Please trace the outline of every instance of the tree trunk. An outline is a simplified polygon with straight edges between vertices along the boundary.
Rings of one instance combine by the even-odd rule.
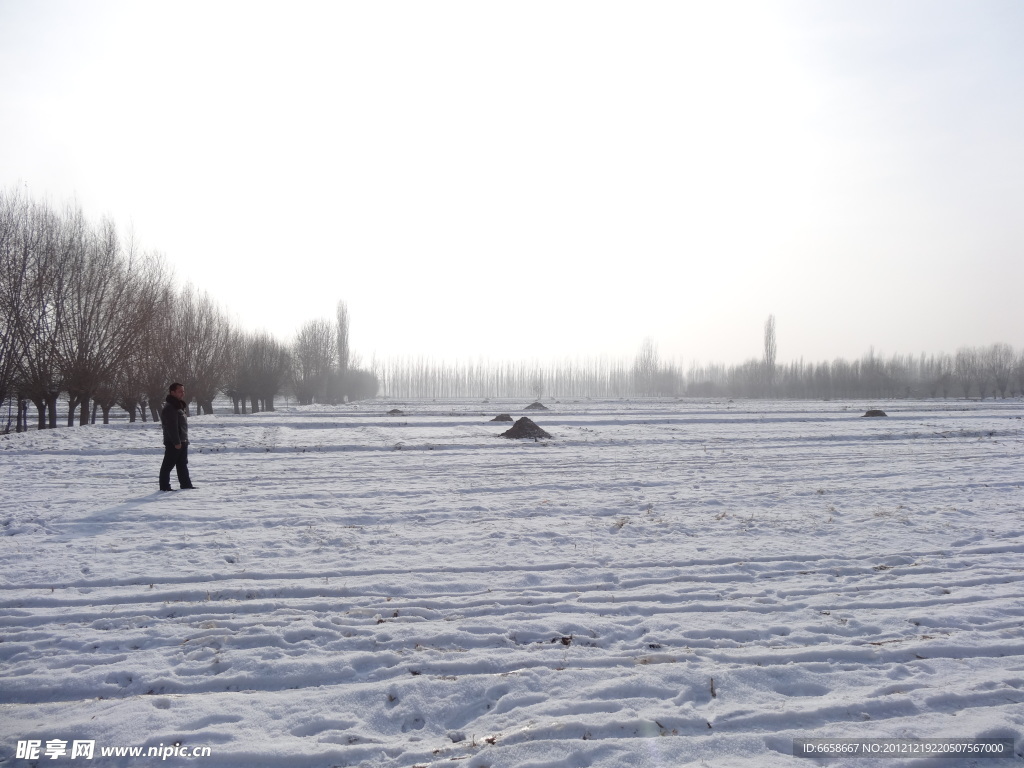
[[[92,406],[91,413],[90,423],[95,425],[96,421],[97,410],[101,407],[98,400],[93,400]],[[104,415],[106,416],[109,411],[109,406],[103,406]],[[104,419],[104,423],[109,423],[105,417]]]
[[[125,398],[121,403],[117,403],[129,414],[129,423],[134,423],[136,420],[137,401],[135,399]]]
[[[47,400],[41,399],[30,398],[37,410],[38,429],[42,430],[47,428]]]
[[[258,401],[256,396],[251,396],[250,400],[251,410],[252,413],[255,414],[259,412]]]
[[[83,394],[81,399],[80,408],[81,406],[79,424],[81,426],[85,426],[89,424],[89,411],[90,399],[88,394]]]
[[[45,401],[46,405],[45,409],[49,422],[49,428],[53,429],[57,429],[57,413],[59,392],[54,392],[47,395]],[[40,409],[40,423],[43,424],[43,411]]]

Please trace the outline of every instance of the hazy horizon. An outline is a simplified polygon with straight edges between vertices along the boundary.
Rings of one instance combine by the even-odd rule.
[[[353,350],[364,359],[421,356],[447,360],[629,359],[649,337],[664,359],[730,364],[761,356],[764,319],[776,315],[779,362],[945,352],[1002,342],[1024,347],[1022,232],[1024,108],[1018,99],[1024,61],[1017,39],[1024,7],[1011,3],[656,3],[627,8],[605,3],[521,4],[512,8],[463,3],[342,6],[326,3],[180,3],[171,11],[124,2],[22,4],[0,0],[0,184],[61,205],[75,198],[93,221],[105,215],[173,263],[177,276],[208,292],[244,325],[289,340],[305,320],[332,316],[338,299],[349,304]]]

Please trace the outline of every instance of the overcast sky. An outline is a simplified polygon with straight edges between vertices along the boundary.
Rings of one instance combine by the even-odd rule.
[[[339,298],[350,305],[353,348],[363,356],[424,355],[440,358],[541,359],[632,355],[649,336],[665,358],[735,363],[761,354],[763,321],[776,314],[780,360],[858,357],[872,347],[883,354],[948,351],[1001,340],[1024,347],[1024,3],[987,1],[703,2],[137,2],[0,0],[0,184],[61,205],[75,198],[93,220],[107,215],[174,263],[177,276],[210,292],[247,327],[289,338],[304,320],[331,315]]]

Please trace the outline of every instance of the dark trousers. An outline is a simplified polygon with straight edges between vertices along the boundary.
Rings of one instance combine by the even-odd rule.
[[[159,475],[159,488],[164,489],[170,489],[170,471],[172,467],[176,470],[179,486],[186,487],[191,485],[188,467],[188,444],[184,442],[179,450],[172,446],[165,446],[165,452]]]

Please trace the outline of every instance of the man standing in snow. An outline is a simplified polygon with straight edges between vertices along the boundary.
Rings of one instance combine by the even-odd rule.
[[[159,475],[159,486],[161,491],[175,491],[170,485],[170,469],[175,467],[180,489],[193,489],[189,474],[187,453],[188,447],[187,404],[185,400],[185,387],[181,384],[176,382],[170,385],[169,393],[161,411],[161,419],[165,452]]]

